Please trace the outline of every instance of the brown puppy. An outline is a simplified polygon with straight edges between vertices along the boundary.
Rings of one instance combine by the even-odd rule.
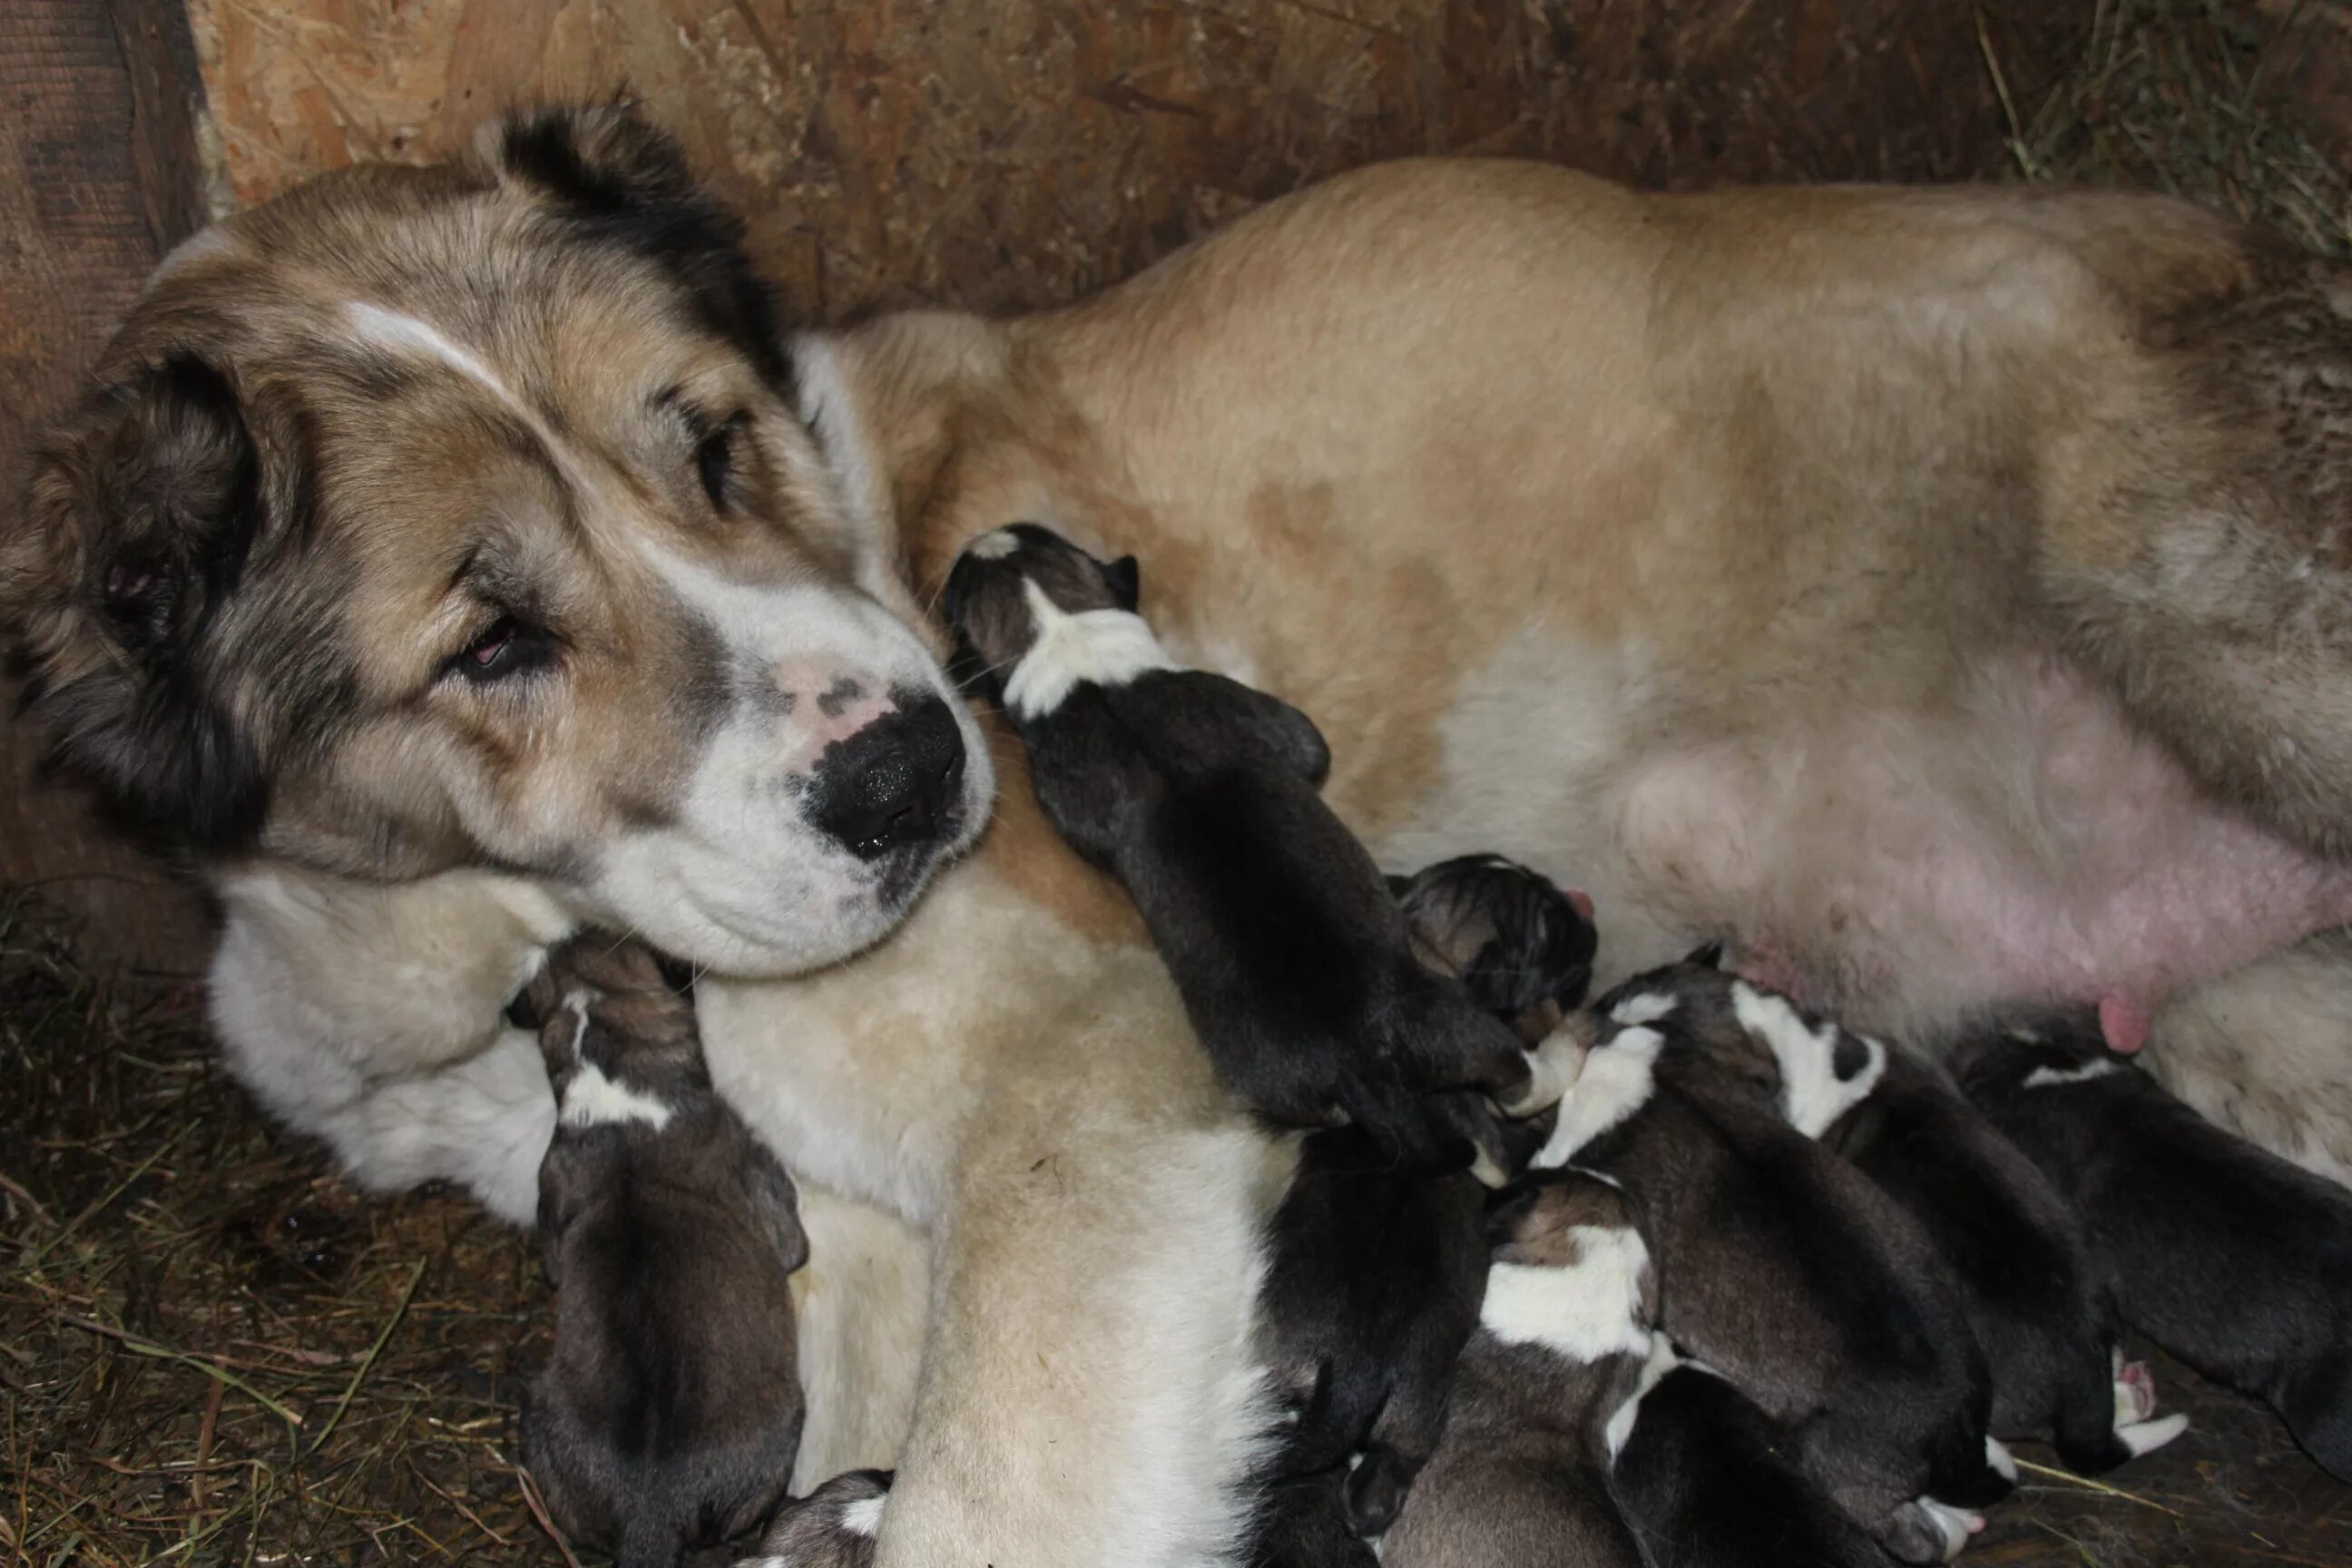
[[[803,1419],[790,1275],[809,1258],[792,1180],[709,1089],[688,998],[668,984],[649,948],[593,931],[559,948],[517,1005],[538,1017],[559,1124],[541,1171],[541,1221],[548,1268],[558,1289],[555,1351],[530,1386],[521,1433],[524,1457],[557,1521],[572,1539],[613,1551],[621,1568],[669,1568],[691,1547],[714,1543],[761,1523],[782,1495],[792,1472]]]

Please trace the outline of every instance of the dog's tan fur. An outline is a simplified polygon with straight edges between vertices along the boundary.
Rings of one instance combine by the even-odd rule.
[[[382,1185],[453,1173],[505,1211],[547,1117],[489,998],[575,917],[610,918],[623,897],[573,863],[666,813],[694,767],[674,714],[701,668],[635,545],[646,534],[723,577],[823,584],[831,604],[878,606],[937,648],[917,609],[971,536],[1023,517],[1141,561],[1151,617],[1173,653],[1281,693],[1335,741],[1328,798],[1397,867],[1493,847],[1591,890],[1602,914],[1601,984],[1722,931],[1748,937],[1859,1022],[1936,1026],[1987,1000],[1976,972],[1932,946],[1898,970],[1880,940],[1897,929],[1853,847],[1915,837],[1908,802],[2062,887],[2083,848],[2057,826],[2039,739],[2083,731],[2164,798],[2231,804],[2215,843],[2272,854],[2293,926],[2352,818],[2352,685],[2329,409],[2270,394],[2284,363],[2333,364],[2348,338],[2326,278],[2179,203],[2100,194],[1824,190],[1651,198],[1562,171],[1504,163],[1401,163],[1279,202],[1133,282],[1070,310],[1007,322],[907,314],[796,344],[799,425],[740,348],[681,308],[671,279],[548,226],[546,194],[500,163],[329,179],[202,241],[165,268],[100,372],[118,386],[175,349],[230,358],[257,441],[309,461],[328,500],[319,538],[262,541],[214,673],[274,781],[257,845],[215,859],[230,917],[215,1008],[258,1086],[330,1062],[331,1083],[272,1101]],[[835,965],[897,916],[861,906],[855,933],[731,946],[689,924],[653,934],[721,971],[700,992],[713,1077],[808,1184],[810,1425],[796,1483],[896,1458],[882,1563],[1204,1562],[1230,1550],[1263,1402],[1249,1336],[1257,1232],[1287,1160],[1218,1095],[1129,910],[1045,830],[1011,767],[992,829],[872,953]],[[133,665],[90,607],[106,546],[156,436],[102,402],[70,425],[39,480],[32,525],[0,544],[0,603],[48,683]],[[559,587],[579,663],[529,712],[433,680],[460,619],[438,596],[483,516]],[[648,369],[755,417],[759,494],[751,519],[709,519],[643,400]],[[387,414],[345,308],[362,295],[412,314],[492,364],[518,409],[446,375]],[[2243,1057],[2273,1121],[2306,1075],[2340,1076],[2352,966],[2311,948],[2287,957],[2311,1005],[2264,1015],[2294,1048]],[[557,531],[542,474],[512,458],[509,422],[536,420],[591,473],[556,477],[594,500],[584,540]],[[289,616],[350,670],[334,724],[299,723]],[[2159,1058],[2189,1073],[2217,1058],[2229,1011],[2191,995],[2159,1028]],[[2352,1118],[2262,1129],[2311,1154],[2352,1158]],[[578,121],[589,158],[642,154],[608,113]],[[472,980],[417,994],[453,941]]]

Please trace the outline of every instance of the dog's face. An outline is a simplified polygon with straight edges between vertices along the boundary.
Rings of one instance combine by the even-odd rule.
[[[100,365],[102,389],[58,431],[37,464],[25,524],[0,543],[0,609],[61,763],[147,828],[215,860],[258,851],[353,875],[403,878],[472,864],[537,874],[595,918],[704,965],[739,973],[783,973],[840,959],[891,930],[938,865],[977,836],[993,787],[984,747],[945,678],[883,542],[856,531],[806,424],[783,343],[728,218],[698,195],[672,145],[621,109],[538,115],[492,127],[469,163],[333,174],[205,234],[166,262]]]

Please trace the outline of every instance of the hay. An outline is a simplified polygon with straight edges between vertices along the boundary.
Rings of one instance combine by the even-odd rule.
[[[72,960],[60,922],[26,894],[0,896],[0,1560],[39,1564],[547,1562],[556,1555],[524,1503],[512,1465],[518,1367],[535,1355],[541,1285],[529,1245],[451,1194],[370,1203],[334,1180],[315,1152],[271,1131],[214,1064],[194,996],[183,991],[134,1004],[108,994]]]
[[[2009,148],[2016,174],[2024,178],[2159,188],[2273,227],[2311,250],[2336,258],[2352,257],[2352,184],[2318,144],[2315,120],[2297,88],[2316,54],[2343,48],[2343,17],[2309,0],[2296,0],[2275,16],[2241,0],[2099,0],[2084,47],[2073,65],[2035,103],[2020,103],[2018,62],[2005,60],[1982,33],[1984,57],[2009,122]]]

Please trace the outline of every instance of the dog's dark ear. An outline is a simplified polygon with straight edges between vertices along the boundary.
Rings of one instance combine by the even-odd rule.
[[[0,619],[13,660],[26,674],[24,705],[48,731],[50,764],[87,783],[131,826],[203,850],[233,850],[257,832],[268,792],[255,743],[207,679],[208,639],[224,605],[237,587],[267,512],[259,452],[230,381],[203,359],[183,353],[136,374],[90,400],[37,458],[18,531],[0,542]]]
[[[1104,564],[1101,569],[1103,580],[1114,595],[1120,608],[1129,612],[1137,611],[1139,602],[1139,567],[1134,555],[1124,555]]]
[[[772,299],[744,251],[742,226],[737,216],[701,187],[678,144],[626,101],[529,111],[492,122],[478,136],[477,153],[499,179],[542,194],[570,230],[572,239],[622,249],[654,262],[680,284],[703,326],[740,349],[770,387],[791,401],[793,377]]]

